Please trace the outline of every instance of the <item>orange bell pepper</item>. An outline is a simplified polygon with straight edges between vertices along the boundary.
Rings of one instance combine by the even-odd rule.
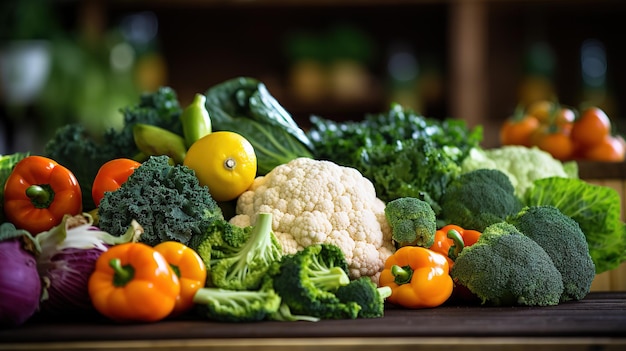
[[[95,309],[106,317],[119,322],[151,322],[158,321],[168,316],[174,309],[180,290],[180,284],[176,274],[162,255],[151,246],[136,242],[116,245],[111,247],[98,258],[95,265],[95,269],[88,282],[88,291]]]
[[[451,296],[453,289],[453,281],[449,273],[448,263],[444,256],[427,248],[416,246],[405,246],[400,248],[386,260],[384,268],[379,278],[379,286],[389,286],[393,291],[387,299],[390,303],[413,309],[435,307],[441,305]]]
[[[142,164],[134,160],[126,158],[119,158],[108,161],[101,166],[92,184],[92,197],[95,205],[98,206],[103,197],[105,192],[117,190],[140,165]]]
[[[436,231],[433,245],[429,249],[444,255],[448,261],[449,267],[451,269],[457,256],[462,250],[465,247],[473,245],[479,239],[481,232],[474,230],[464,229],[457,225],[449,224]]]
[[[82,195],[80,186],[74,174],[68,169],[49,158],[33,155],[25,158],[17,163],[6,181],[4,189],[4,209],[6,218],[18,228],[26,230],[35,235],[48,230],[61,223],[65,215],[76,215],[82,213]]]
[[[153,247],[157,252],[161,253],[177,275],[179,279],[181,289],[171,316],[179,315],[191,309],[194,305],[193,298],[198,289],[205,286],[207,277],[207,273],[206,266],[201,258],[194,250],[179,242],[173,241],[165,241]]]

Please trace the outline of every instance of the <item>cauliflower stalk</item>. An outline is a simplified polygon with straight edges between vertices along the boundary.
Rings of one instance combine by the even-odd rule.
[[[242,227],[253,225],[259,212],[268,212],[273,214],[273,231],[283,247],[283,254],[292,254],[314,244],[331,243],[342,249],[348,264],[350,279],[368,275],[376,283],[386,260],[395,250],[392,240],[391,229],[385,218],[385,203],[377,197],[373,184],[356,169],[342,166],[332,162],[307,158],[297,158],[289,162],[278,166],[264,176],[257,177],[249,189],[238,198],[236,206],[236,215],[230,219],[231,223]]]

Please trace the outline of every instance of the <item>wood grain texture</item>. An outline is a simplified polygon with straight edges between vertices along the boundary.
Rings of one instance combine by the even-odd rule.
[[[430,309],[412,310],[389,307],[383,318],[350,320],[326,320],[318,322],[292,322],[220,323],[194,317],[176,320],[168,320],[155,323],[120,325],[101,318],[81,321],[71,320],[33,320],[18,328],[0,330],[0,351],[17,344],[44,345],[76,343],[115,342],[161,341],[165,344],[174,341],[192,343],[202,340],[247,339],[296,339],[319,340],[333,338],[344,338],[356,340],[366,338],[382,343],[393,339],[438,338],[442,342],[456,338],[535,338],[559,338],[564,342],[578,338],[616,340],[626,346],[626,292],[591,293],[584,300],[546,307],[484,307],[473,305],[447,305]]]

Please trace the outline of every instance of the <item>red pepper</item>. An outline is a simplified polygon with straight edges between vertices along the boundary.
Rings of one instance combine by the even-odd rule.
[[[101,166],[94,180],[92,187],[92,197],[95,205],[98,206],[106,191],[116,191],[141,164],[135,160],[124,158],[119,158],[107,162]]]
[[[79,183],[71,171],[51,159],[40,156],[28,156],[17,163],[15,167],[7,179],[4,190],[4,209],[6,218],[18,228],[26,230],[35,235],[48,230],[61,223],[65,215],[76,215],[82,213],[82,195]]]
[[[462,227],[453,224],[449,224],[436,231],[434,242],[430,249],[444,255],[448,261],[449,267],[451,269],[458,254],[462,251],[464,247],[471,246],[477,241],[481,234],[481,232],[474,230],[463,229]]]

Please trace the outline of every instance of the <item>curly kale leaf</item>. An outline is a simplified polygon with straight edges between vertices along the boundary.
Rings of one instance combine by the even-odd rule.
[[[473,129],[469,128],[464,120],[452,119],[439,120],[422,116],[409,109],[404,108],[398,104],[392,104],[390,108],[386,113],[374,114],[367,114],[362,121],[337,122],[317,116],[310,117],[312,125],[308,132],[309,137],[313,144],[316,158],[328,159],[347,166],[353,165],[360,155],[359,149],[382,145],[390,145],[410,139],[428,139],[437,148],[444,150],[452,156],[455,162],[460,163],[474,147],[478,146],[483,137],[482,128],[479,126]]]
[[[460,167],[455,161],[454,156],[439,149],[428,139],[408,139],[403,141],[399,141],[394,144],[385,144],[361,148],[360,157],[353,166],[361,171],[364,176],[373,182],[378,197],[387,202],[403,197],[413,197],[427,202],[437,215],[441,209],[439,203],[449,183],[460,174]]]
[[[374,183],[378,196],[385,201],[390,201],[400,197],[415,197],[428,202],[438,214],[439,209],[438,202],[449,181],[460,174],[460,164],[473,148],[477,147],[482,139],[482,129],[478,127],[471,130],[462,120],[451,119],[439,120],[423,117],[394,103],[387,113],[366,115],[363,121],[336,122],[316,116],[311,117],[312,126],[308,134],[314,145],[315,158],[329,160],[342,165],[355,168]]]
[[[90,135],[84,126],[77,123],[68,124],[57,129],[51,139],[45,144],[43,154],[53,159],[73,172],[81,186],[84,210],[90,210],[95,208],[91,193],[92,184],[99,169],[105,162],[117,158],[132,158],[137,155],[139,151],[135,144],[132,129],[135,124],[142,123],[156,125],[182,135],[182,127],[179,117],[182,111],[179,105],[175,91],[168,87],[161,87],[155,92],[142,94],[138,103],[121,109],[124,116],[124,123],[121,129],[109,129],[101,135]]]
[[[153,246],[163,241],[174,240],[188,245],[192,237],[204,233],[214,220],[223,219],[221,210],[210,194],[207,187],[200,186],[194,171],[183,165],[170,166],[168,156],[152,156],[139,167],[118,190],[106,193],[99,206],[99,224],[100,228],[114,235],[122,235],[127,229],[133,219],[143,226],[144,232],[139,240]]]

